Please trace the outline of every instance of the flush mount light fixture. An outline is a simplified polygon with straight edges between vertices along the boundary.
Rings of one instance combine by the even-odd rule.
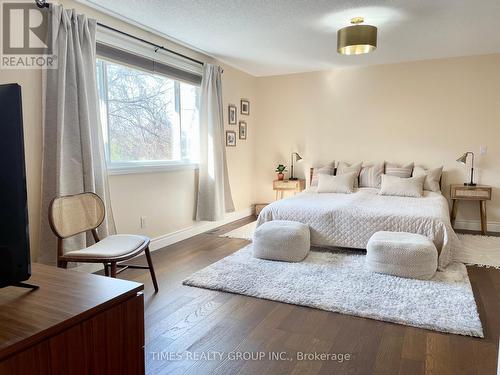
[[[350,20],[353,25],[338,30],[337,35],[337,52],[344,55],[354,55],[365,54],[374,51],[377,46],[377,27],[368,25],[361,24],[365,21],[363,17],[356,17]]]

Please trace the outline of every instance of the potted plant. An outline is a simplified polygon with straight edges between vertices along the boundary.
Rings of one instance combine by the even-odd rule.
[[[284,180],[284,173],[282,173],[286,171],[286,166],[279,164],[276,169],[276,171],[278,174],[278,180]]]

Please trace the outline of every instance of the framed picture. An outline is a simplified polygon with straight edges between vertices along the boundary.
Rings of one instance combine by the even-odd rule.
[[[244,121],[240,121],[239,124],[239,139],[243,140],[247,139],[247,123]]]
[[[231,125],[236,125],[237,121],[237,107],[234,105],[229,105],[228,108],[228,123]]]
[[[250,103],[249,101],[245,99],[241,99],[240,104],[240,113],[243,115],[249,115],[250,113]]]
[[[234,131],[226,131],[226,146],[228,146],[232,147],[236,146],[236,132]]]

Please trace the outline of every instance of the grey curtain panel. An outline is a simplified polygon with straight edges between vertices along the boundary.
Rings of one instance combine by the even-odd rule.
[[[98,194],[105,201],[107,213],[105,221],[98,230],[102,237],[116,232],[110,203],[99,109],[96,75],[96,21],[77,14],[72,10],[64,10],[62,6],[51,5],[54,49],[58,62],[58,68],[44,71],[44,132],[42,170],[42,218],[38,261],[48,264],[56,264],[56,239],[49,226],[47,215],[50,202],[55,196],[91,192]],[[72,250],[85,247],[94,242],[84,235],[65,240],[65,250]]]
[[[200,128],[200,149],[199,180],[196,215],[196,220],[216,221],[223,219],[225,212],[234,212],[234,207],[228,177],[226,157],[222,96],[221,68],[210,64],[204,64],[201,87]]]

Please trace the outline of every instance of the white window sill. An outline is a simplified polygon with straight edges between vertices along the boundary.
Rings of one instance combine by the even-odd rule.
[[[189,162],[173,162],[171,163],[126,163],[108,166],[107,171],[108,175],[140,174],[150,173],[167,172],[185,170],[193,170],[198,169],[198,164]]]

